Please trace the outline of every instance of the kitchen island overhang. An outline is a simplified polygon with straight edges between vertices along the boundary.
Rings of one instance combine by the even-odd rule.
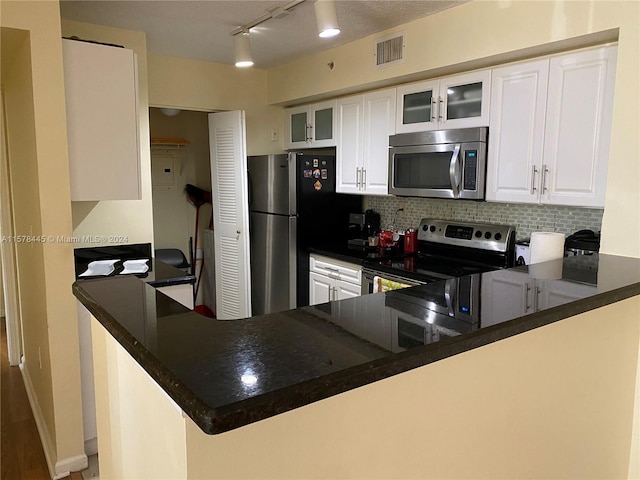
[[[74,293],[97,320],[192,420],[207,434],[222,433],[447,358],[640,294],[640,260],[601,255],[599,259],[598,287],[581,299],[494,324],[486,317],[486,325],[459,335],[405,351],[389,350],[348,331],[353,325],[340,325],[340,314],[329,320],[326,314],[327,305],[347,307],[342,309],[362,313],[362,325],[371,320],[365,317],[376,305],[385,310],[385,296],[394,294],[390,292],[370,295],[314,307],[305,307],[284,312],[238,320],[218,320],[206,318],[180,305],[135,277],[110,278],[77,282],[73,287]],[[594,266],[565,259],[565,276],[595,278]],[[519,267],[512,270],[520,275],[528,275],[527,267]],[[131,311],[144,313],[133,318]],[[413,287],[414,294],[422,287]],[[483,275],[488,280],[492,272]]]

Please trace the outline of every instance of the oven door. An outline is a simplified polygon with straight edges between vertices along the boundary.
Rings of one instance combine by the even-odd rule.
[[[485,152],[486,144],[479,142],[441,144],[389,147],[389,193],[399,195],[459,199],[483,199],[485,191]]]
[[[398,288],[404,288],[410,286],[421,285],[425,283],[423,282],[382,272],[371,270],[365,268],[362,272],[361,283],[361,294],[364,295],[386,291]]]

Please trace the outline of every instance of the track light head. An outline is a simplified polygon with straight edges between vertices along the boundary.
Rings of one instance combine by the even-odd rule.
[[[335,36],[340,33],[340,29],[338,23],[336,9],[334,0],[316,0],[314,6],[319,35],[321,38],[327,38]]]
[[[248,30],[235,35],[234,44],[235,42],[235,66],[243,68],[246,67],[250,67],[254,65],[251,52],[250,38]]]

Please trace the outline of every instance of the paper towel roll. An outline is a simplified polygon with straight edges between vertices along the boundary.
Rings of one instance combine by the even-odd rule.
[[[547,232],[533,232],[530,241],[530,264],[538,263],[563,258],[564,254],[564,247],[565,237],[563,233]]]

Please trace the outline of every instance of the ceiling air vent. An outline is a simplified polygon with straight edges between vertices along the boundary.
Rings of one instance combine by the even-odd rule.
[[[388,66],[404,62],[405,37],[405,33],[395,33],[391,36],[377,39],[375,43],[375,50],[374,54],[375,60],[375,65],[378,67]]]

